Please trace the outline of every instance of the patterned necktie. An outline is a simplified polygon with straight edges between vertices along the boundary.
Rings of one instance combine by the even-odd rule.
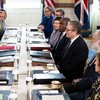
[[[64,59],[66,55],[67,54],[70,47],[71,42],[70,40],[64,49],[62,56],[62,59]]]

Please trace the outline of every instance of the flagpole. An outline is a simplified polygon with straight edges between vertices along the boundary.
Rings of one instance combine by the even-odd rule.
[[[100,0],[98,0],[99,2],[99,12],[100,10]]]
[[[45,5],[44,4],[45,0],[41,0],[42,2],[42,20],[44,16],[44,7]]]
[[[1,8],[3,8],[3,6],[4,0],[1,0]]]

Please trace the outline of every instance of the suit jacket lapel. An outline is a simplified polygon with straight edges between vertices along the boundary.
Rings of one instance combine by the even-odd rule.
[[[66,56],[65,54],[61,61],[68,55],[68,52],[69,54],[72,49],[73,51],[73,48],[77,47],[74,45],[77,45],[79,38],[80,40],[80,35],[70,46],[66,53]]]

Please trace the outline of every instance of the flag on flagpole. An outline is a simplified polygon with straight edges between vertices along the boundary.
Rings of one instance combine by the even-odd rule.
[[[55,0],[45,0],[45,7],[48,6],[52,8],[54,14],[55,10]]]
[[[0,8],[4,8],[3,7],[4,0],[0,0]]]
[[[0,9],[1,7],[1,0],[0,1]]]
[[[76,15],[78,19],[82,25],[83,27],[82,28],[86,30],[89,29],[90,29],[90,20],[89,7],[89,0],[75,0],[74,9]]]

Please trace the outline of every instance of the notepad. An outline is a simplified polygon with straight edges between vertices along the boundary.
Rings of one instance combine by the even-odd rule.
[[[60,73],[56,74],[58,73],[42,73],[44,74],[40,73],[41,74],[37,73],[39,74],[33,74],[33,80],[34,84],[51,84],[51,81],[56,80],[61,81],[59,82],[65,83],[66,81],[66,79],[64,75]]]
[[[3,39],[2,42],[5,42],[11,44],[16,44],[17,42],[17,38],[11,37],[13,38]]]
[[[0,57],[0,61],[10,59],[14,57],[11,56],[3,56],[5,57]]]
[[[44,94],[58,94],[60,92],[57,90],[40,90],[39,93]]]
[[[47,58],[52,59],[51,54],[50,56],[50,52],[37,51],[30,51],[30,56],[35,57],[43,57]]]
[[[63,96],[64,95],[42,95],[42,100],[65,100]]]

